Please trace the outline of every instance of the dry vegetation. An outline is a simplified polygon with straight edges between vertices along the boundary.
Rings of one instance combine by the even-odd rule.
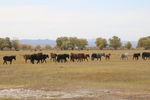
[[[112,55],[111,60],[109,61],[104,60],[106,59],[102,59],[102,61],[91,61],[90,58],[88,62],[75,62],[59,63],[51,62],[48,58],[47,60],[47,64],[30,64],[30,62],[29,61],[26,65],[22,56],[24,54],[30,54],[35,52],[33,51],[0,51],[0,89],[17,88],[43,89],[48,90],[65,90],[88,89],[92,88],[93,89],[116,89],[121,91],[125,93],[141,93],[150,92],[150,60],[144,61],[140,58],[140,60],[136,61],[132,60],[132,54],[135,53],[142,52],[144,51],[129,50],[131,51],[123,50],[119,50],[115,51],[111,50],[106,50],[108,51],[43,51],[43,53],[47,53],[48,54],[52,52],[59,53],[68,53],[75,52],[77,53],[82,52],[92,54],[90,53],[96,52],[100,52],[111,53]],[[3,65],[2,62],[2,57],[5,55],[17,55],[17,60],[12,63],[14,64],[10,65]],[[120,60],[120,54],[124,53],[128,52],[130,56],[129,55],[129,60]],[[1,99],[4,100],[9,100],[7,99]],[[137,99],[131,99],[134,100],[139,100]],[[80,99],[83,100],[85,99]]]

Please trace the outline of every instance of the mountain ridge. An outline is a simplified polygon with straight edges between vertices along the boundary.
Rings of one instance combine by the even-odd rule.
[[[38,45],[43,46],[48,44],[49,45],[54,46],[52,47],[56,46],[56,41],[55,40],[45,39],[24,39],[20,40],[20,43],[23,44],[27,44],[35,46]],[[88,46],[92,47],[97,46],[95,44],[95,40],[97,39],[87,39],[88,41]],[[135,48],[137,45],[137,41],[130,41],[133,47]],[[122,44],[125,45],[126,42],[129,42],[125,40],[122,40]]]

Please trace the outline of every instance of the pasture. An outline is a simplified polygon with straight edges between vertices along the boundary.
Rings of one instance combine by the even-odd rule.
[[[145,51],[139,50],[109,50],[101,51],[97,50],[97,51],[92,50],[76,51],[78,50],[72,51],[60,51],[58,50],[56,51],[51,50],[49,51],[0,51],[0,90],[7,89],[16,89],[20,88],[37,90],[56,91],[69,91],[84,90],[86,89],[94,91],[95,90],[107,89],[111,91],[119,91],[119,94],[113,94],[118,97],[126,98],[127,99],[117,99],[119,100],[142,100],[146,100],[150,99],[150,95],[147,97],[136,97],[137,94],[150,94],[150,60],[143,61],[140,56],[140,60],[132,60],[132,57],[133,53],[141,53]],[[75,62],[59,63],[50,61],[50,59],[47,59],[47,63],[39,64],[31,64],[30,62],[26,63],[25,62],[22,55],[26,54],[39,53],[37,52],[42,52],[47,54],[54,53],[86,53],[90,54],[95,53],[111,53],[111,59],[107,61],[103,58],[102,57],[102,61],[91,61],[91,59],[88,60],[90,61],[79,62]],[[14,60],[12,65],[8,64],[3,66],[3,62],[2,57],[6,55],[16,55],[17,57],[15,62]],[[121,60],[120,58],[120,54],[128,52],[129,54],[129,59],[127,60]],[[68,100],[88,100],[89,98],[80,97],[78,98],[71,98]],[[96,99],[97,100],[101,100],[99,95],[98,97],[91,97]],[[105,99],[107,100],[111,100],[112,99]],[[42,100],[46,100],[44,99],[39,99]],[[149,51],[146,52],[150,52],[150,49]],[[63,97],[62,100],[64,100]]]

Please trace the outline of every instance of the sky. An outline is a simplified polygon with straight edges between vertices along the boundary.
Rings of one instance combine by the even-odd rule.
[[[82,38],[93,39],[98,37],[102,37],[107,39],[113,36],[117,36],[124,40],[137,41],[141,37],[150,36],[150,0],[0,0],[0,37],[9,37],[13,39],[49,39],[53,40],[61,36],[76,37]]]

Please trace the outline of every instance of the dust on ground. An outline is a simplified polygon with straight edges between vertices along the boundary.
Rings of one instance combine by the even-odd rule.
[[[150,100],[150,93],[130,93],[124,93],[118,90],[114,90],[100,89],[81,89],[70,91],[71,90],[67,91],[66,90],[58,91],[54,91],[45,90],[41,89],[41,90],[28,89],[20,88],[15,88],[17,89],[11,88],[13,89],[6,89],[0,90],[0,98],[6,98],[23,99],[32,99],[36,100],[41,99],[52,99],[73,100],[91,100],[89,99],[96,100]]]

